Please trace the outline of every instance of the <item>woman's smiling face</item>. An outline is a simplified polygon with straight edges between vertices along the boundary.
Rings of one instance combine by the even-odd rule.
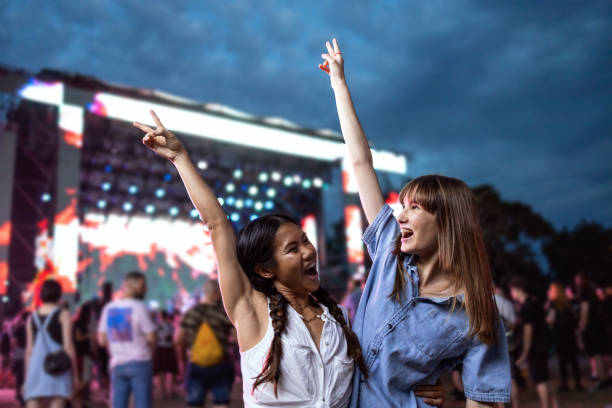
[[[284,223],[278,229],[275,236],[274,249],[274,256],[275,264],[273,270],[275,277],[275,282],[295,293],[304,294],[312,293],[319,289],[320,284],[317,266],[316,250],[300,227],[292,223]]]
[[[424,209],[424,207],[407,196],[402,203],[402,210],[397,219],[399,223],[402,236],[400,250],[404,253],[408,253],[420,256],[427,256],[436,252],[438,248],[438,228],[436,216]]]

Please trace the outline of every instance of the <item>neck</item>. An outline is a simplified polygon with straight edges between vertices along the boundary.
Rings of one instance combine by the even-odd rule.
[[[428,288],[425,292],[430,293],[446,294],[452,290],[452,278],[450,277],[448,272],[444,271],[439,267],[438,258],[438,251],[425,256],[419,256],[416,258],[417,270],[419,277],[419,285],[420,289]]]
[[[297,293],[281,285],[277,285],[276,288],[279,293],[283,296],[294,309],[300,312],[305,308],[310,305],[310,293]]]

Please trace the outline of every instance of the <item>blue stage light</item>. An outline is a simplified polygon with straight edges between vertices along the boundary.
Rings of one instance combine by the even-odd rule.
[[[309,179],[304,179],[302,183],[302,187],[306,189],[309,189],[311,187],[312,183]]]
[[[104,182],[103,184],[102,182],[101,189],[106,192],[110,190],[112,186],[110,182]]]
[[[133,208],[133,204],[130,202],[125,202],[123,205],[123,210],[127,212],[130,212]]]
[[[264,202],[264,207],[266,210],[270,210],[274,208],[274,203],[272,202],[274,201],[268,200]]]
[[[47,193],[43,193],[41,196],[41,201],[44,202],[49,202],[51,199],[51,195]]]
[[[251,199],[249,198],[244,201],[244,205],[246,208],[250,208],[253,207],[254,201]]]
[[[164,197],[166,192],[165,191],[163,188],[158,188],[155,192],[156,197],[158,198],[162,198]]]
[[[179,213],[179,209],[176,207],[171,207],[168,212],[169,212],[169,215],[174,217],[178,215]]]
[[[106,202],[106,201],[101,199],[97,202],[97,206],[99,209],[103,209],[106,208],[107,203]]]
[[[133,195],[137,193],[138,191],[138,186],[134,185],[130,185],[128,188],[128,193]]]
[[[153,214],[155,211],[155,206],[151,204],[149,204],[145,206],[145,212],[148,214]]]
[[[107,174],[108,173],[112,172],[112,166],[107,164],[104,168],[104,170]]]
[[[199,213],[197,209],[196,210],[195,208],[190,211],[190,216],[193,218],[197,218],[199,217]]]
[[[235,203],[235,198],[233,196],[229,196],[228,198],[227,196],[226,202],[228,205],[233,206]]]
[[[164,176],[164,180],[166,181],[170,181],[172,179],[172,175],[170,173],[166,173]]]
[[[254,214],[252,214],[249,219],[251,220],[249,221],[252,221],[258,218],[258,215]]]
[[[239,213],[235,213],[237,212],[233,213],[232,213],[230,217],[231,221],[236,222],[238,222],[240,220],[240,216]]]

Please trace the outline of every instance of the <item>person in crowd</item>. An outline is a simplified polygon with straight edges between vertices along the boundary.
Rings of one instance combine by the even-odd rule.
[[[589,356],[593,372],[594,371],[596,383],[592,388],[592,392],[606,388],[608,384],[607,370],[604,366],[604,360],[603,356],[607,354],[607,341],[604,323],[605,319],[602,312],[602,305],[598,298],[587,274],[581,271],[575,275],[574,280],[576,288],[576,300],[579,305],[578,328],[585,353]]]
[[[25,402],[22,393],[22,387],[24,383],[25,375],[25,366],[26,336],[26,326],[30,312],[24,309],[14,318],[12,325],[13,353],[12,358],[12,369],[15,376],[15,381],[16,399],[20,404],[24,405]]]
[[[173,316],[163,309],[158,313],[157,330],[157,344],[154,355],[154,374],[157,378],[157,382],[160,389],[161,397],[164,398],[174,395],[174,379],[178,372],[177,356],[175,352],[173,341],[174,337],[174,326],[172,322]]]
[[[519,408],[519,401],[518,382],[517,380],[520,376],[516,366],[518,343],[515,335],[517,319],[514,305],[500,286],[495,285],[495,302],[504,326],[506,339],[508,344],[508,348],[511,370],[511,408]]]
[[[327,53],[321,55],[325,62],[318,67],[328,73],[335,98],[340,124],[358,186],[361,203],[369,225],[362,238],[366,245],[373,262],[355,318],[354,329],[363,348],[364,362],[354,376],[351,407],[395,406],[408,407],[422,406],[414,392],[414,384],[433,383],[442,371],[448,371],[462,362],[462,379],[467,406],[490,406],[510,400],[510,368],[506,341],[495,303],[493,286],[473,192],[459,179],[436,175],[421,176],[405,184],[398,197],[403,208],[396,219],[390,206],[386,204],[375,172],[368,142],[356,114],[344,74],[343,56],[335,39],[326,43]]]
[[[234,376],[234,367],[231,360],[232,352],[232,344],[230,340],[233,330],[232,324],[221,305],[221,296],[218,280],[210,279],[203,286],[203,296],[198,304],[189,309],[183,316],[175,340],[178,348],[188,350],[187,354],[189,360],[185,366],[185,383],[187,399],[187,406],[199,407],[203,404],[209,391],[213,393],[213,403],[218,407],[228,407]],[[195,348],[204,347],[202,330],[209,330],[220,347],[221,354],[215,364],[208,364],[204,361],[198,359]],[[179,351],[179,355],[184,353]]]
[[[1,358],[0,367],[0,387],[8,388],[12,386],[13,379],[13,375],[11,371],[11,348],[10,325],[9,320],[5,320],[0,327],[0,360]]]
[[[108,351],[105,347],[98,347],[96,343],[95,347],[94,358],[98,380],[101,389],[105,391],[104,396],[108,395],[109,387],[109,362],[110,358]],[[102,311],[106,305],[113,300],[113,283],[110,281],[105,281],[102,286],[98,297],[93,304],[94,308],[95,318],[96,325],[100,320]]]
[[[514,278],[509,285],[512,299],[518,304],[519,310],[518,314],[522,332],[522,351],[516,362],[518,366],[527,365],[530,377],[536,388],[540,402],[541,408],[558,408],[557,396],[551,386],[549,373],[548,360],[549,338],[545,317],[544,308],[534,298],[529,295],[527,283],[523,278]]]
[[[347,286],[346,292],[341,304],[347,311],[351,325],[353,321],[359,304],[359,302],[362,294],[366,279],[365,278],[365,274],[360,272],[356,272],[352,277]]]
[[[145,297],[147,288],[145,275],[139,271],[132,271],[127,274],[123,283],[123,298],[111,301],[103,309],[98,327],[98,341],[101,347],[108,348],[110,359],[111,383],[111,408],[127,408],[131,393],[134,395],[135,408],[152,408],[152,386],[153,376],[152,355],[156,342],[155,326],[151,319],[143,301]]]
[[[570,364],[574,380],[574,390],[579,391],[583,390],[581,382],[578,360],[578,348],[576,339],[577,331],[577,320],[570,302],[566,295],[563,285],[557,282],[553,282],[550,286],[548,291],[547,316],[547,321],[552,330],[556,353],[558,358],[561,379],[560,392],[565,392],[569,391],[567,376],[567,370]]]
[[[84,302],[78,309],[73,320],[73,331],[74,341],[77,357],[77,370],[79,378],[79,387],[74,389],[73,396],[73,402],[74,408],[80,408],[83,404],[83,402],[88,400],[93,367],[93,344],[96,340],[96,332],[93,307],[92,302]]]
[[[158,117],[151,111],[157,130],[139,123],[133,124],[145,132],[143,143],[161,157],[168,159],[174,164],[196,209],[209,230],[216,255],[222,299],[227,315],[237,329],[237,337],[241,353],[241,369],[243,381],[243,400],[246,407],[288,406],[323,406],[344,407],[348,405],[351,392],[351,381],[355,363],[366,373],[365,361],[357,338],[348,325],[348,316],[320,285],[316,259],[316,250],[296,221],[285,215],[266,215],[251,221],[239,234],[237,242],[232,226],[214,193],[199,174],[180,140],[162,125]],[[423,390],[426,402],[441,405],[443,395],[440,387],[432,386],[430,390]]]
[[[41,304],[30,316],[26,328],[26,340],[25,367],[26,375],[24,389],[24,398],[27,408],[38,408],[43,400],[49,400],[49,408],[62,408],[71,396],[73,386],[78,386],[78,380],[76,358],[72,335],[72,325],[70,311],[59,306],[62,296],[62,290],[60,285],[56,280],[48,279],[42,283],[40,294]],[[70,362],[65,371],[60,373],[50,374],[45,367],[45,361],[51,355],[62,351],[66,353]]]

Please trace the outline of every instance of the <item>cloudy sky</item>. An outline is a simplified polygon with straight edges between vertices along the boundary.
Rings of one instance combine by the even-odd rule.
[[[612,4],[609,0],[569,1],[463,1],[415,0],[295,2],[265,0],[153,1],[22,1],[3,2],[0,6],[0,63],[33,71],[46,67],[88,74],[110,82],[157,89],[206,102],[217,102],[261,116],[281,116],[306,127],[339,129],[333,98],[326,75],[317,69],[326,38],[338,37],[345,60],[345,67],[355,103],[368,137],[376,146],[413,153],[410,176],[436,172],[458,177],[472,185],[493,184],[506,200],[524,201],[559,227],[571,227],[582,220],[593,220],[612,227]]]

